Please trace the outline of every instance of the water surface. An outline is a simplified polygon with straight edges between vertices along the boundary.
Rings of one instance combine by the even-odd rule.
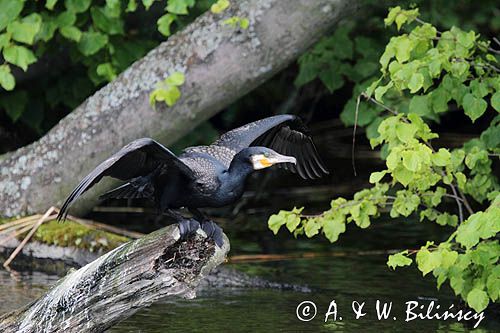
[[[392,222],[377,224],[373,229],[361,231],[351,227],[338,243],[332,245],[320,238],[313,240],[295,239],[286,232],[281,232],[277,238],[264,228],[257,230],[240,225],[236,228],[225,226],[232,243],[231,255],[268,252],[275,253],[314,253],[313,257],[264,262],[260,261],[229,264],[233,268],[274,281],[308,286],[313,290],[308,293],[266,289],[220,289],[203,291],[193,300],[173,299],[152,305],[112,328],[110,332],[334,332],[468,332],[472,326],[452,321],[424,320],[405,321],[405,302],[415,300],[426,307],[432,299],[446,309],[452,304],[460,304],[446,284],[439,292],[435,286],[435,281],[430,275],[424,278],[415,268],[400,269],[395,272],[387,268],[385,251],[406,246],[415,247],[426,239],[441,240],[447,233],[421,224]],[[26,272],[13,276],[7,272],[0,269],[0,313],[8,312],[25,304],[39,296],[58,279],[58,275],[35,272]],[[297,305],[306,300],[314,302],[317,308],[317,316],[310,321],[303,322],[296,318]],[[476,332],[500,332],[498,315],[488,313]],[[376,300],[394,303],[388,320],[378,320],[375,309]],[[338,311],[337,320],[324,322],[325,314],[332,299],[336,302]],[[353,301],[365,302],[363,309],[366,315],[356,320],[351,307]]]

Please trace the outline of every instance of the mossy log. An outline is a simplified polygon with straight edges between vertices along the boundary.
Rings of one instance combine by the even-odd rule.
[[[195,290],[202,278],[209,274],[211,270],[223,262],[229,249],[229,242],[225,234],[222,248],[218,247],[200,231],[185,241],[179,241],[179,230],[177,225],[171,225],[137,240],[126,243],[78,270],[72,272],[57,282],[55,286],[39,299],[20,309],[0,317],[0,332],[6,333],[53,332],[102,332],[122,320],[130,316],[141,308],[145,307],[160,299],[173,296],[192,298],[196,296]]]

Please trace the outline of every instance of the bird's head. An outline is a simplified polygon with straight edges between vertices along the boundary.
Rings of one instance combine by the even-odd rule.
[[[278,153],[271,149],[264,147],[251,147],[247,149],[247,153],[248,161],[251,163],[253,170],[258,170],[266,168],[271,166],[275,164],[284,163],[291,163],[296,164],[296,157],[282,155]]]

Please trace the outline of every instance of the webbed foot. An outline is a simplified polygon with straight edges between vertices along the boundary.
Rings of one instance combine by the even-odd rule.
[[[221,228],[214,222],[210,220],[204,220],[201,224],[201,226],[202,230],[206,233],[208,238],[210,238],[214,240],[216,245],[220,248],[222,248],[223,242],[223,238],[222,234],[223,234],[222,228]]]
[[[184,240],[188,238],[189,236],[194,234],[200,228],[200,224],[197,220],[191,219],[186,219],[182,218],[178,224],[179,229],[180,233],[180,240]]]

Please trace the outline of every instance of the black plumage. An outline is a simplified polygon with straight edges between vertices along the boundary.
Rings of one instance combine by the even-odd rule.
[[[320,177],[328,172],[317,151],[307,129],[298,117],[291,115],[279,115],[256,121],[235,129],[224,134],[211,145],[186,148],[178,157],[165,147],[152,139],[144,138],[133,141],[99,165],[77,185],[65,201],[59,213],[58,219],[65,219],[69,208],[75,200],[105,176],[126,181],[123,185],[102,195],[101,199],[114,198],[148,198],[154,201],[160,212],[164,213],[176,208],[187,207],[198,217],[203,215],[196,209],[206,207],[220,207],[234,202],[240,198],[243,192],[246,177],[254,171],[276,164],[298,174],[305,179],[312,179]]]

